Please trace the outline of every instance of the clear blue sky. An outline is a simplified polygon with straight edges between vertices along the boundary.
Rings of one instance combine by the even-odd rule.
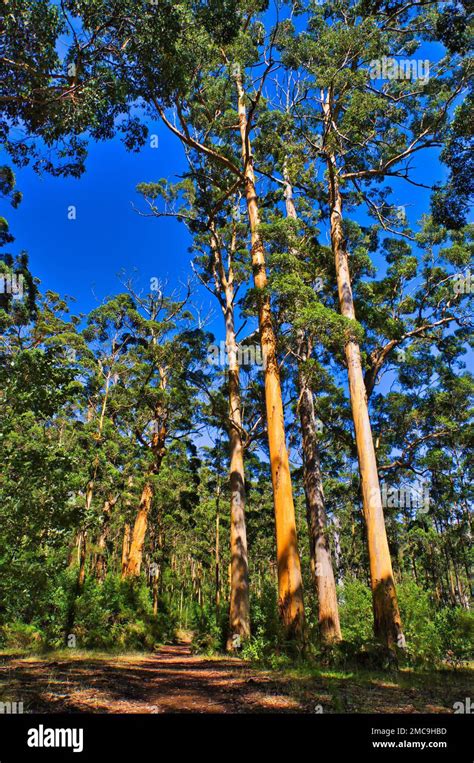
[[[124,290],[116,276],[123,268],[130,275],[135,268],[139,271],[143,288],[149,288],[150,277],[168,278],[170,290],[190,274],[190,255],[187,250],[191,242],[185,226],[172,219],[142,218],[132,207],[132,203],[145,211],[145,205],[135,190],[137,183],[167,177],[171,178],[186,168],[181,146],[165,127],[150,124],[150,132],[159,136],[159,148],[151,148],[149,141],[140,153],[128,153],[118,138],[105,143],[91,143],[86,171],[80,179],[52,177],[46,174],[40,177],[28,167],[17,171],[17,185],[25,197],[18,209],[4,208],[15,240],[9,251],[28,250],[32,273],[41,279],[42,287],[77,298],[76,311],[86,312],[108,295]],[[77,220],[68,220],[68,209],[73,204],[77,210]],[[212,297],[202,295],[208,302]]]

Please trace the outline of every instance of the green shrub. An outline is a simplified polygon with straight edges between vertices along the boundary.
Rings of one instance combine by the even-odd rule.
[[[474,613],[459,607],[454,609],[446,608],[440,609],[436,615],[436,625],[441,639],[442,647],[442,657],[455,667],[461,666],[474,658]]]
[[[3,647],[9,649],[19,649],[27,651],[36,651],[41,649],[44,644],[44,634],[36,626],[19,622],[15,622],[4,626],[0,629],[0,637]]]
[[[199,606],[195,603],[191,613],[191,627],[193,631],[193,638],[192,645],[193,651],[200,653],[209,655],[224,651],[226,643],[228,622],[228,614],[227,609],[221,610],[217,617],[215,607],[216,606],[212,605]]]
[[[121,580],[118,575],[108,575],[102,584],[91,578],[86,583],[82,592],[75,602],[75,613],[73,631],[77,638],[78,646],[89,648],[101,648],[113,650],[138,649],[152,650],[158,642],[169,640],[173,636],[176,625],[175,619],[166,611],[164,601],[160,601],[160,612],[156,617],[153,613],[150,591],[143,577],[136,580]]]
[[[338,587],[338,598],[340,610],[340,614],[341,628],[344,640],[351,643],[356,648],[365,642],[370,641],[373,637],[373,621],[372,598],[371,592],[369,587],[357,579],[344,581],[343,585]]]
[[[432,664],[438,662],[442,655],[442,640],[436,625],[434,609],[430,593],[419,586],[413,581],[406,581],[398,585],[397,590],[399,605],[406,645],[403,651],[405,658],[409,664]]]

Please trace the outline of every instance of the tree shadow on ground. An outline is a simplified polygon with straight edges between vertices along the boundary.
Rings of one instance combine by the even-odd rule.
[[[407,712],[453,712],[453,703],[468,697],[472,674],[468,671],[412,675],[404,673],[383,676],[366,673],[354,674],[333,674],[329,671],[316,675],[280,674],[257,670],[237,658],[211,659],[192,654],[188,646],[179,645],[161,648],[156,654],[135,654],[102,657],[90,655],[52,658],[0,657],[0,701],[22,701],[26,712],[56,713],[60,712],[129,713],[162,713],[171,712],[224,713]]]

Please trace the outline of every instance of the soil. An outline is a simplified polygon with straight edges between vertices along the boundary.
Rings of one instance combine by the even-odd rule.
[[[379,674],[320,672],[313,675],[259,670],[238,658],[225,657],[209,658],[193,654],[189,645],[162,646],[153,654],[98,655],[93,653],[81,653],[48,657],[13,655],[0,655],[0,697],[2,701],[23,701],[24,712],[119,713],[263,713],[379,712],[430,713],[453,712],[453,704],[468,697],[472,671],[430,674],[415,674],[401,673],[385,676]]]

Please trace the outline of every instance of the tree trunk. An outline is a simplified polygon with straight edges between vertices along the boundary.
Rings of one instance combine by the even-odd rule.
[[[160,569],[161,568],[157,567],[154,573],[152,581],[152,594],[153,610],[153,614],[156,616],[158,612],[159,588],[160,574]]]
[[[133,530],[127,566],[122,574],[122,578],[139,576],[141,567],[143,546],[145,539],[148,521],[148,517],[151,507],[154,493],[151,481],[147,480],[143,489],[139,507]],[[160,470],[162,461],[165,455],[165,445],[167,433],[167,422],[168,412],[159,405],[155,412],[155,426],[150,447],[153,454],[153,474],[157,475]],[[160,373],[161,378],[160,385],[163,390],[166,386],[166,377],[164,373]]]
[[[229,366],[228,377],[229,402],[230,481],[231,503],[231,524],[230,528],[231,544],[229,630],[227,648],[230,652],[250,636],[250,623],[248,565],[245,507],[246,498],[243,454],[241,405],[239,371],[236,347],[233,307],[233,296],[226,290],[226,340]]]
[[[321,639],[325,643],[330,643],[341,639],[341,633],[335,580],[330,550],[326,532],[326,516],[319,450],[317,439],[317,426],[312,392],[306,382],[302,371],[299,375],[300,395],[299,408],[303,446],[303,466],[311,565],[312,574],[318,598],[318,620]]]
[[[128,559],[124,572],[122,574],[122,578],[126,578],[134,576],[139,576],[142,562],[142,554],[148,521],[148,517],[153,498],[153,489],[151,483],[147,481],[143,489],[139,507],[133,530]]]
[[[87,554],[87,530],[82,530],[80,534],[79,559],[79,570],[78,574],[77,587],[79,593],[84,586],[85,578],[86,552]]]
[[[326,644],[342,639],[341,633],[335,580],[330,549],[326,533],[326,515],[317,431],[317,426],[312,391],[307,381],[304,371],[304,363],[311,354],[310,344],[303,331],[299,331],[298,343],[299,366],[298,370],[299,400],[298,404],[302,434],[303,456],[303,469],[309,539],[311,572],[318,600],[318,621],[321,640]],[[296,220],[297,214],[293,199],[293,191],[285,164],[284,170],[285,190],[285,200],[287,216]]]
[[[360,348],[357,342],[350,340],[345,344],[345,355],[347,363],[351,403],[361,479],[364,515],[367,528],[367,534],[374,617],[374,630],[376,637],[389,647],[403,644],[402,628],[393,575],[392,566],[386,531],[376,460],[361,362]],[[342,315],[355,321],[355,313],[347,253],[342,224],[342,198],[340,193],[334,158],[328,160],[331,240],[335,260],[340,308]]]
[[[277,554],[279,605],[280,615],[288,637],[303,638],[304,626],[304,608],[301,570],[297,544],[296,526],[289,461],[285,437],[283,405],[274,331],[269,297],[264,292],[267,282],[264,246],[259,231],[259,213],[250,141],[248,135],[248,125],[242,77],[239,73],[235,78],[238,95],[238,107],[245,180],[245,191],[252,243],[252,262],[255,287],[260,294],[259,303],[259,321],[261,348],[265,365],[265,400],[274,502]]]
[[[124,577],[127,570],[130,547],[130,534],[131,529],[129,523],[126,523],[124,527],[124,532],[122,546],[121,569],[122,573],[122,577]]]
[[[216,512],[216,528],[215,551],[215,599],[216,617],[219,618],[220,606],[220,524],[219,505],[219,501],[217,501]]]
[[[95,569],[95,573],[98,580],[104,580],[107,572],[106,557],[106,543],[109,530],[110,515],[111,511],[117,500],[117,498],[110,498],[105,501],[103,511],[103,522],[101,532],[98,541],[98,548]]]

